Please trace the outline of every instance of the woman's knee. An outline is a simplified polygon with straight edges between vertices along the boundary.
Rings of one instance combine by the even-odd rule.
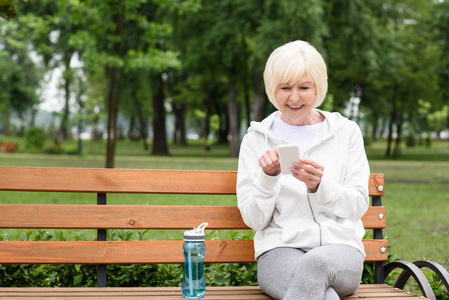
[[[292,280],[295,269],[294,262],[299,259],[297,258],[305,254],[301,250],[290,248],[276,248],[262,255],[258,260],[257,280],[260,287],[265,293],[276,299],[282,299],[286,291]]]

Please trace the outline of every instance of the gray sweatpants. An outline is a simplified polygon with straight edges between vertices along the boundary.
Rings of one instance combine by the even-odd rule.
[[[338,300],[340,296],[346,296],[352,294],[358,287],[360,283],[363,270],[363,256],[353,247],[341,245],[328,245],[315,248],[307,252],[293,248],[276,248],[261,255],[258,259],[258,269],[257,273],[259,286],[267,294],[276,299],[333,300]]]

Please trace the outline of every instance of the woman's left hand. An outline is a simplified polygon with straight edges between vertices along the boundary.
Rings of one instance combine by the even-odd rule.
[[[299,163],[294,163],[291,170],[294,177],[301,181],[305,183],[308,189],[313,193],[317,191],[323,175],[324,170],[324,166],[312,160],[308,159],[300,159]]]

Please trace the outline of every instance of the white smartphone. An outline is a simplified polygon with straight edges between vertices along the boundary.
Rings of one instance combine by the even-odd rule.
[[[291,169],[294,163],[299,161],[300,159],[300,152],[299,145],[295,144],[285,144],[287,145],[282,145],[278,146],[278,150],[281,170],[282,175],[283,174],[291,174]]]

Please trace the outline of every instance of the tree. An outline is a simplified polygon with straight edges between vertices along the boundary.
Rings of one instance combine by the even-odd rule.
[[[68,138],[69,130],[70,101],[72,98],[72,90],[71,86],[76,79],[72,67],[73,60],[78,56],[79,49],[77,49],[72,45],[70,40],[73,33],[80,29],[79,20],[82,14],[79,10],[81,6],[67,1],[61,1],[43,0],[32,6],[27,6],[21,5],[17,7],[22,16],[20,23],[21,23],[23,30],[27,31],[29,38],[33,45],[33,48],[43,59],[44,64],[49,68],[50,72],[56,69],[62,70],[62,88],[64,92],[64,106],[61,115],[60,133],[59,134],[60,138],[64,140]]]
[[[438,80],[441,99],[449,100],[449,87],[447,83],[449,82],[449,1],[441,1],[433,4],[433,5],[429,14],[429,22],[432,29],[434,29],[433,36],[433,40],[435,44],[439,45],[441,52],[440,52],[438,65],[436,67],[436,71],[438,75]]]
[[[171,70],[168,77],[168,90],[170,94],[172,108],[176,121],[174,141],[178,141],[183,145],[187,145],[185,125],[190,122],[194,128],[198,128],[207,148],[210,129],[210,121],[213,115],[220,116],[220,124],[227,124],[221,121],[227,118],[226,100],[223,96],[225,92],[223,78],[217,62],[204,49],[203,41],[210,25],[213,20],[208,2],[203,1],[201,6],[197,6],[195,11],[189,14],[172,13],[168,15],[173,26],[173,33],[169,39],[170,45],[179,51],[181,66],[179,70]],[[219,142],[227,143],[227,128],[220,128],[225,133],[219,136]]]
[[[383,49],[390,49],[381,56],[381,66],[379,76],[384,76],[379,91],[388,100],[387,105],[389,111],[387,148],[384,155],[396,157],[402,153],[400,149],[402,132],[405,123],[409,121],[413,122],[416,118],[418,98],[433,102],[436,98],[436,78],[433,69],[436,64],[436,45],[428,42],[430,33],[426,21],[430,1],[408,1],[406,2],[398,2],[383,6],[382,22],[383,32]],[[397,134],[393,145],[393,133]]]
[[[162,74],[164,69],[180,67],[176,52],[160,48],[158,44],[162,41],[165,34],[170,31],[170,25],[158,23],[154,15],[154,10],[159,7],[151,2],[139,2],[126,0],[104,2],[86,1],[85,6],[86,16],[82,21],[86,29],[76,32],[72,41],[78,43],[84,47],[82,57],[86,62],[87,69],[92,72],[100,68],[107,68],[107,91],[108,133],[106,167],[110,168],[114,166],[115,144],[117,136],[117,120],[118,110],[121,105],[125,105],[121,92],[124,75],[132,71],[149,71],[142,74],[152,74],[147,79],[152,89],[153,100],[158,95],[157,100],[164,98],[151,82],[151,76],[157,73]],[[130,32],[135,32],[141,36],[132,43],[131,37],[135,36]],[[180,5],[180,3],[166,4],[167,5]],[[126,103],[133,103],[128,98]],[[190,1],[183,1],[184,4]]]
[[[1,27],[0,47],[0,86],[2,87],[0,93],[0,115],[2,119],[5,132],[10,133],[11,129],[9,121],[12,113],[16,113],[24,120],[26,111],[31,111],[32,116],[35,107],[39,101],[37,91],[42,74],[42,69],[30,58],[29,44],[26,39],[26,35],[21,31],[17,23],[8,23]]]
[[[3,0],[0,4],[0,17],[1,17],[9,21],[15,20],[16,22],[18,19],[18,15],[13,0]],[[31,2],[35,2],[35,0],[28,0],[30,1],[24,0],[20,0],[20,2],[25,3]]]
[[[377,51],[379,50],[377,45],[379,37],[373,16],[368,2],[359,0],[334,0],[326,2],[325,16],[328,32],[324,40],[325,55],[328,67],[329,85],[329,94],[333,96],[334,102],[334,106],[338,109],[343,109],[351,95],[355,97],[362,97],[362,105],[365,105],[369,99],[364,98],[364,90],[370,86],[372,82],[370,76],[376,69]]]
[[[129,100],[121,105],[120,112],[129,120],[129,124],[128,138],[131,140],[141,140],[144,151],[149,151],[148,137],[149,123],[149,119],[151,115],[151,108],[152,104],[150,100],[152,96],[151,93],[151,88],[148,83],[149,73],[148,71],[129,71],[124,73],[123,82],[124,82],[121,94],[122,97]]]
[[[147,21],[153,26],[148,29],[150,34],[155,28],[159,29],[159,33],[146,42],[145,47],[151,48],[152,59],[150,69],[149,83],[152,88],[153,137],[152,154],[157,155],[169,155],[167,139],[166,122],[166,113],[165,108],[166,100],[173,91],[173,76],[181,67],[181,62],[179,58],[179,49],[174,45],[171,37],[173,34],[173,24],[169,22],[171,18],[166,18],[167,15],[176,15],[189,14],[198,10],[198,1],[194,0],[187,0],[183,1],[165,2],[158,3],[159,5],[154,8],[155,13],[148,16]]]
[[[305,4],[304,7],[310,7],[304,15],[304,9],[287,1],[204,1],[202,9],[198,13],[187,17],[188,20],[183,20],[181,27],[195,33],[194,37],[186,31],[181,30],[182,36],[189,36],[189,43],[184,43],[186,52],[181,55],[181,59],[187,63],[187,68],[193,76],[201,75],[204,80],[207,97],[214,96],[205,107],[206,117],[215,111],[210,104],[217,104],[220,98],[207,92],[208,86],[214,88],[218,85],[223,85],[227,91],[226,110],[229,119],[219,122],[223,124],[229,123],[229,131],[226,135],[230,136],[230,157],[237,157],[239,149],[241,120],[246,119],[248,123],[255,116],[259,121],[265,112],[266,105],[261,104],[267,101],[263,91],[262,78],[262,64],[274,48],[282,44],[298,38],[303,34],[303,39],[310,39],[320,45],[324,29],[322,20],[323,12],[322,7],[314,1],[310,1],[309,5]],[[253,107],[257,112],[251,110],[251,95],[253,99]],[[215,80],[215,84],[211,84],[211,80]]]

